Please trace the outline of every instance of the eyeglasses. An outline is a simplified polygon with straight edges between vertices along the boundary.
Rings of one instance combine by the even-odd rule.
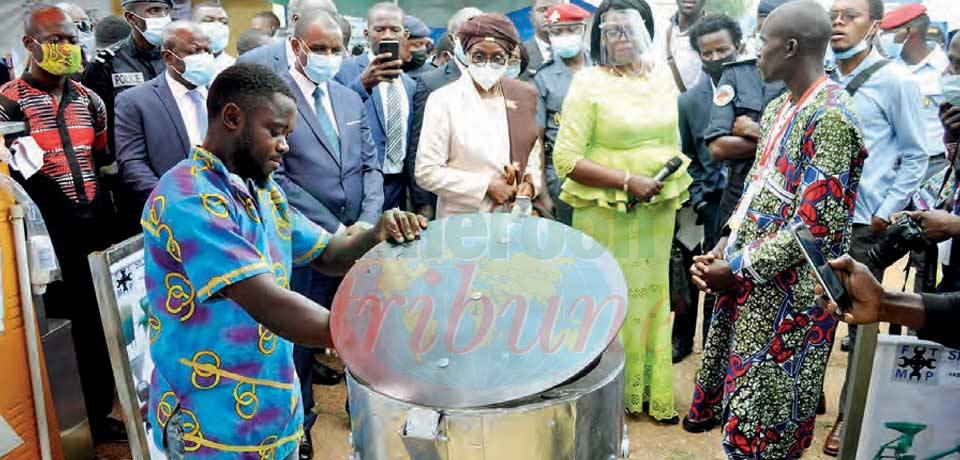
[[[470,64],[479,67],[483,67],[489,64],[494,68],[501,68],[508,65],[515,65],[520,61],[516,59],[511,59],[501,54],[497,54],[489,58],[485,55],[481,53],[475,53],[470,56]]]
[[[628,38],[628,39],[634,36],[634,28],[631,26],[627,26],[615,24],[601,24],[600,26],[604,38],[611,40],[617,39],[621,37]]]
[[[75,24],[79,32],[89,32],[93,31],[93,27],[91,22],[86,20],[82,20],[80,21],[75,21]]]
[[[829,12],[829,16],[832,22],[836,22],[838,18],[842,18],[844,22],[850,22],[855,20],[860,17],[866,14],[858,10],[848,8],[843,10],[832,10]]]

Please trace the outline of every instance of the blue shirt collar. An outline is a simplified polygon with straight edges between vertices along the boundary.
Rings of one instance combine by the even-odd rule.
[[[867,69],[874,64],[884,59],[877,50],[873,47],[863,62],[848,75],[843,75],[839,68],[837,70],[839,76],[840,74],[840,83],[847,84],[859,74]]]

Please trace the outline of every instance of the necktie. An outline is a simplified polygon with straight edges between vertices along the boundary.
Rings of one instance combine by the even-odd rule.
[[[401,95],[397,84],[403,84],[398,81],[388,84],[386,87],[387,98],[386,111],[386,123],[387,127],[386,148],[385,153],[387,158],[394,164],[399,164],[403,158],[403,136],[404,138],[401,99]]]
[[[315,104],[315,108],[319,124],[322,132],[330,142],[333,155],[339,159],[340,153],[340,146],[339,138],[330,119],[323,103],[324,99],[324,92],[321,86],[317,86],[313,94]]]
[[[201,142],[205,136],[208,126],[207,113],[204,99],[203,98],[198,89],[194,89],[187,92],[188,97],[193,103],[198,125]]]

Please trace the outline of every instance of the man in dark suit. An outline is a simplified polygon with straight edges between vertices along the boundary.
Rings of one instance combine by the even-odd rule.
[[[368,41],[370,52],[347,60],[335,78],[340,83],[354,89],[365,102],[365,108],[371,123],[372,135],[377,148],[379,163],[382,167],[384,182],[384,209],[405,208],[410,174],[405,169],[405,159],[413,109],[413,96],[416,90],[416,82],[400,70],[401,60],[386,61],[391,57],[389,53],[377,55],[380,43],[386,41],[397,41],[401,49],[409,32],[403,26],[404,12],[393,3],[379,3],[371,7],[367,15],[368,26],[364,33]]]
[[[527,71],[520,76],[522,81],[532,80],[543,64],[551,60],[552,54],[550,47],[550,40],[546,28],[546,12],[552,6],[564,3],[562,0],[534,0],[531,5],[530,19],[534,27],[535,36],[523,43],[529,57],[529,63],[527,67]]]
[[[345,231],[349,233],[371,227],[381,215],[383,199],[383,181],[366,111],[360,97],[353,91],[332,80],[341,62],[343,50],[342,33],[336,21],[324,11],[316,10],[304,14],[298,21],[292,38],[293,66],[283,76],[294,94],[298,109],[295,127],[288,140],[289,150],[274,178],[286,192],[289,202],[307,217],[331,233]],[[330,306],[339,281],[306,268],[293,270],[291,288],[322,305]],[[295,347],[294,358],[302,388],[305,416],[304,430],[307,434],[316,417],[311,410],[313,404],[312,391],[314,359],[314,349]],[[301,448],[301,458],[311,458],[312,445],[308,434]]]
[[[135,215],[128,216],[138,222],[143,206],[158,180],[165,172],[187,157],[192,146],[202,143],[207,122],[206,105],[207,85],[212,78],[215,67],[207,65],[205,77],[208,81],[198,81],[205,75],[198,73],[185,73],[187,68],[185,61],[189,56],[204,56],[212,63],[210,40],[194,22],[179,21],[164,29],[162,56],[166,65],[166,71],[157,77],[122,93],[117,97],[116,106],[115,136],[120,174],[125,186],[135,194]]]
[[[720,228],[723,224],[718,222],[721,199],[726,183],[722,162],[712,160],[705,136],[709,127],[711,108],[714,104],[724,105],[723,95],[714,95],[725,65],[736,60],[742,41],[742,32],[736,21],[725,15],[708,15],[702,19],[690,33],[690,39],[694,50],[698,51],[705,72],[697,84],[679,96],[679,128],[682,150],[691,160],[688,170],[694,181],[690,187],[690,203],[703,226],[702,250],[707,251],[713,248],[719,238]],[[697,318],[697,300],[695,295],[676,316],[673,327],[673,360],[677,363],[692,352]],[[703,337],[706,337],[714,302],[713,296],[707,296],[703,305]],[[680,245],[686,259],[685,267],[692,266],[693,253]],[[696,288],[690,290],[696,294]]]
[[[405,158],[405,170],[409,172],[410,199],[413,210],[429,219],[433,219],[436,207],[436,196],[424,190],[417,185],[414,175],[417,151],[422,127],[425,108],[429,95],[434,91],[450,83],[459,79],[467,64],[465,54],[457,36],[460,28],[470,19],[483,13],[480,9],[468,7],[460,10],[449,20],[447,35],[454,45],[453,57],[437,69],[423,74],[418,78],[416,90],[413,98],[413,115],[407,154]]]
[[[272,44],[253,49],[238,58],[237,63],[254,63],[266,66],[281,76],[287,73],[293,63],[293,53],[290,38],[279,40]],[[333,16],[337,15],[338,11],[332,0],[291,0],[288,5],[288,30],[293,30],[300,17],[315,10],[322,10]]]

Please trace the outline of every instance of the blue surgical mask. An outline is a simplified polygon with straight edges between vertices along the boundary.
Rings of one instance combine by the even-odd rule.
[[[304,74],[312,81],[318,84],[329,81],[339,72],[343,57],[339,54],[335,55],[321,55],[311,52],[307,52],[307,60],[303,67]],[[306,50],[306,45],[301,42],[301,44]]]
[[[137,29],[148,42],[154,46],[159,46],[162,40],[162,31],[171,21],[170,16],[155,17],[145,18],[134,13],[131,14],[145,21],[145,30]]]
[[[78,35],[80,44],[86,54],[87,59],[91,60],[96,57],[96,40],[94,32],[79,32]]]
[[[464,66],[468,65],[469,61],[463,48],[462,44],[458,38],[454,38],[454,50],[455,58]]]
[[[192,84],[199,87],[208,87],[214,78],[216,74],[217,67],[214,58],[212,54],[204,52],[202,53],[191,55],[181,58],[174,54],[185,63],[185,70],[180,74],[183,78]],[[178,71],[174,67],[173,71]]]
[[[899,43],[895,42],[895,33],[889,33],[883,34],[879,37],[879,44],[884,54],[891,59],[897,59],[900,57],[906,41]]]
[[[832,49],[835,57],[839,60],[847,60],[870,48],[870,44],[873,38],[874,34],[869,31],[860,41],[849,49],[843,51]]]
[[[955,106],[960,106],[960,75],[945,75],[940,78],[940,87],[946,103]]]
[[[505,68],[504,76],[511,79],[516,79],[519,77],[521,70],[520,64],[513,66],[509,66]]]
[[[214,53],[219,53],[223,51],[229,42],[230,29],[225,24],[218,22],[206,22],[198,24],[202,31],[207,35],[211,42],[211,48]]]
[[[852,47],[846,50],[841,51],[833,49],[834,56],[839,60],[844,60],[849,59],[865,50],[869,48],[869,41],[865,38]]]
[[[582,51],[582,37],[574,34],[554,36],[550,37],[551,50],[563,59],[570,59],[575,57]]]

